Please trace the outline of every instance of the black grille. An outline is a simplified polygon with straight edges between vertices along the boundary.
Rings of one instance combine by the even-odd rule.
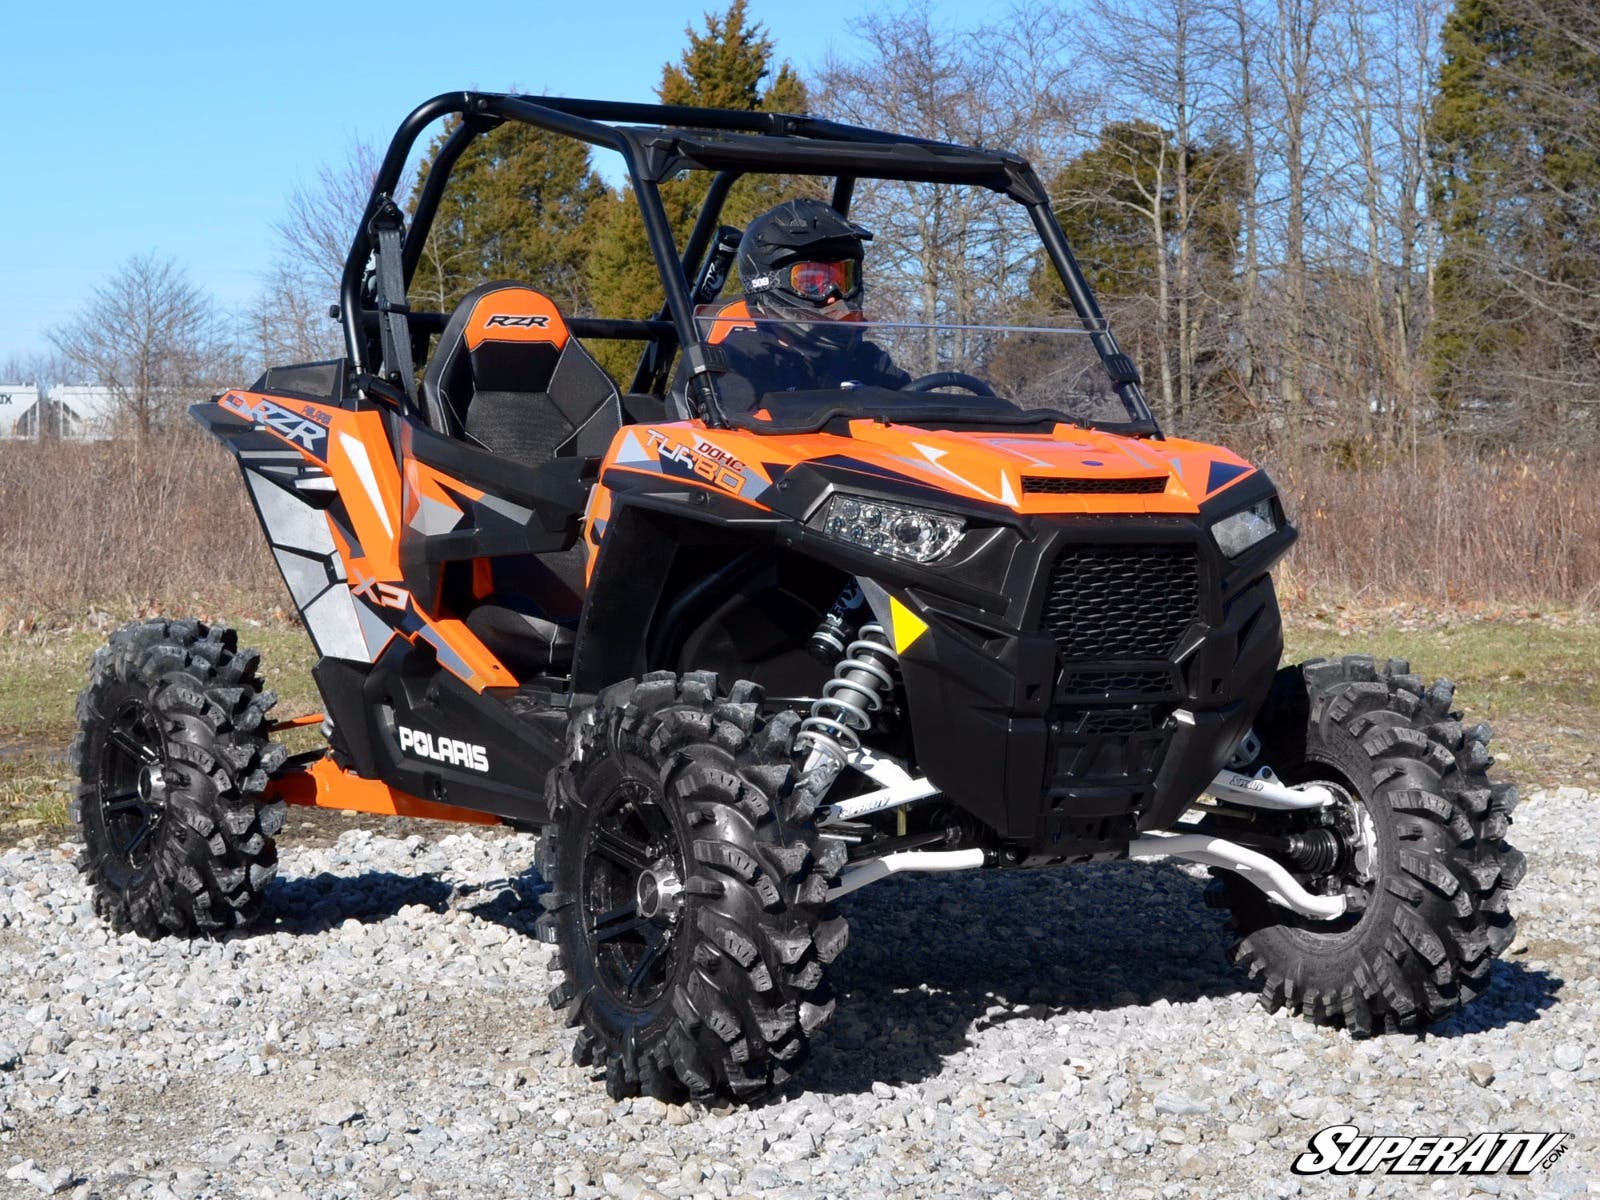
[[[1193,546],[1068,546],[1058,556],[1051,572],[1049,593],[1041,615],[1041,628],[1053,636],[1066,660],[1169,659],[1175,650],[1179,639],[1199,615],[1198,565]]]
[[[1165,491],[1167,480],[1165,476],[1141,478],[1070,478],[1023,475],[1022,482],[1024,493],[1063,494],[1158,494]]]
[[[1154,716],[1148,708],[1112,708],[1092,710],[1086,713],[1077,724],[1077,731],[1086,734],[1102,734],[1125,735],[1149,732],[1154,726]]]
[[[1176,692],[1175,683],[1170,670],[1146,671],[1075,670],[1065,674],[1060,691],[1063,696],[1129,696],[1137,698],[1164,698]]]

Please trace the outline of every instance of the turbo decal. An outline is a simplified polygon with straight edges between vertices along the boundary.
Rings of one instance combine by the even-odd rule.
[[[646,435],[646,447],[657,454],[664,468],[671,462],[687,468],[695,475],[737,496],[742,495],[749,477],[743,463],[715,445],[700,439],[693,447],[686,443],[675,442],[668,434],[651,428]]]

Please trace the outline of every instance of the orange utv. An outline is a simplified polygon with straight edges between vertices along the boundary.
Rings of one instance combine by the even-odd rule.
[[[1164,434],[1068,247],[1038,176],[1023,158],[800,116],[458,92],[427,101],[403,121],[382,164],[342,275],[343,359],[276,369],[191,411],[232,453],[315,649],[324,712],[275,721],[257,658],[228,629],[191,620],[148,620],[120,628],[94,657],[72,753],[83,866],[99,912],[117,928],[148,936],[221,934],[254,919],[269,896],[286,804],[512,826],[538,832],[539,936],[555,946],[553,1004],[577,1030],[575,1054],[617,1096],[756,1099],[792,1077],[835,1006],[827,972],[848,941],[838,898],[895,873],[1036,869],[1157,856],[1210,867],[1236,961],[1261,984],[1264,1002],[1361,1035],[1417,1027],[1450,1014],[1485,990],[1515,928],[1506,903],[1524,864],[1505,839],[1516,792],[1489,777],[1488,727],[1463,723],[1448,683],[1425,683],[1402,662],[1354,656],[1281,667],[1282,631],[1270,572],[1296,537],[1270,479],[1232,452]],[[512,121],[619,155],[662,286],[655,317],[579,316],[522,281],[488,282],[446,314],[413,308],[407,292],[452,168],[468,144]],[[810,330],[721,295],[741,232],[719,224],[728,201],[756,185],[867,222],[896,188],[926,217],[942,192],[959,200],[963,227],[879,228],[861,319]],[[908,259],[980,248],[986,258],[959,295],[906,286]],[[394,193],[420,133],[442,119],[447,128],[427,178],[403,212]],[[786,378],[741,379],[736,344],[754,336],[792,352]],[[660,187],[684,176],[706,180],[705,199],[679,244]],[[862,338],[899,365],[900,387],[847,377]],[[604,339],[639,348],[625,393],[586,348]],[[313,724],[326,746],[290,757],[273,734]]]

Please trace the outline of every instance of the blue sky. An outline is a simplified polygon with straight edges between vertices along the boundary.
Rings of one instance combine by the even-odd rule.
[[[401,2],[117,3],[6,4],[0,27],[6,49],[0,92],[7,130],[5,170],[0,171],[0,361],[45,350],[44,332],[69,316],[125,257],[153,250],[174,258],[225,305],[243,305],[256,289],[273,253],[271,227],[293,186],[313,179],[319,165],[340,160],[358,137],[381,145],[411,106],[438,92],[475,87],[650,101],[663,62],[682,52],[685,26],[724,2],[480,0],[467,4]],[[829,48],[850,49],[850,26],[870,5],[851,0],[826,5],[750,0],[750,12],[774,36],[779,53],[805,72],[820,63]]]

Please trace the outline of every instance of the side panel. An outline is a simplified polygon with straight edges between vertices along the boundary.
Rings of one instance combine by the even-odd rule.
[[[238,455],[254,503],[290,591],[322,656],[371,664],[396,640],[428,645],[442,666],[475,690],[514,686],[517,680],[459,621],[436,613],[436,595],[415,595],[401,567],[404,487],[383,415],[374,410],[350,411],[295,398],[230,391],[213,403],[193,406],[192,414]]]

